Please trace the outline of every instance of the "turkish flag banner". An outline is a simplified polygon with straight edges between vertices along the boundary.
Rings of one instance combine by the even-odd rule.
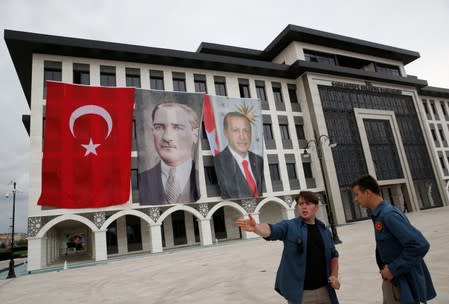
[[[96,208],[126,203],[129,199],[130,191],[132,128],[132,119],[135,88],[118,88],[83,86],[53,82],[47,82],[47,90],[42,168],[42,192],[37,204],[59,208]]]

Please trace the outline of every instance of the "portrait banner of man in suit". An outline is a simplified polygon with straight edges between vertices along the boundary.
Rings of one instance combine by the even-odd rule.
[[[196,202],[200,196],[198,176],[198,144],[204,94],[158,91],[137,89],[135,100],[136,132],[138,156],[138,180],[140,200],[140,205],[161,205]]]
[[[264,153],[263,132],[263,128],[261,110],[261,102],[256,99],[232,98],[217,96],[205,96],[204,117],[205,126],[214,159],[214,164],[218,183],[222,198],[229,199],[257,198],[262,195],[264,179],[263,172],[263,157]]]

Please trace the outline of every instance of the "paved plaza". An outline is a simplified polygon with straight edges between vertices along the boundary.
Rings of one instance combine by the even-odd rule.
[[[147,303],[286,303],[273,289],[276,271],[279,263],[282,247],[282,242],[267,242],[261,239],[228,242],[205,248],[200,247],[168,251],[161,254],[133,256],[87,267],[66,270],[27,275],[9,280],[0,280],[0,303],[12,303]],[[375,265],[373,230],[371,221],[363,221],[339,227],[338,232],[344,244],[336,246],[340,253],[340,279],[343,287],[337,292],[341,304],[368,304],[381,303],[381,280]],[[431,248],[425,259],[432,275],[438,295],[430,304],[449,304],[449,207],[445,207],[408,214],[412,223],[421,230],[431,243]]]

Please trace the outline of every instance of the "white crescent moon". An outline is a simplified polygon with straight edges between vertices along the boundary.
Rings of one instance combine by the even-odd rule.
[[[113,124],[112,119],[109,113],[102,107],[95,105],[86,105],[78,108],[74,111],[72,113],[69,120],[69,124],[70,130],[74,138],[75,137],[76,137],[74,133],[73,128],[75,121],[80,117],[87,114],[93,114],[97,115],[101,117],[106,121],[108,128],[108,132],[105,138],[106,139],[110,134],[111,133]]]

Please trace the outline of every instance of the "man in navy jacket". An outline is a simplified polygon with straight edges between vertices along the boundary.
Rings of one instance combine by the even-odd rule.
[[[268,240],[280,240],[284,242],[284,247],[281,260],[276,277],[275,290],[291,303],[298,304],[339,304],[335,290],[341,287],[338,278],[338,253],[335,248],[330,231],[315,216],[319,208],[319,198],[315,193],[308,191],[301,191],[296,200],[299,217],[289,220],[285,220],[275,224],[257,224],[250,214],[248,219],[240,219],[235,223],[245,231],[256,233]]]
[[[371,209],[373,222],[375,231],[376,247],[376,258],[383,281],[382,287],[384,304],[393,304],[418,303],[427,301],[435,297],[436,295],[429,272],[423,259],[429,249],[430,245],[420,231],[413,227],[403,213],[382,198],[380,194],[380,189],[376,180],[372,177],[368,175],[360,178],[352,184],[352,189],[355,197],[355,201],[362,207]]]

